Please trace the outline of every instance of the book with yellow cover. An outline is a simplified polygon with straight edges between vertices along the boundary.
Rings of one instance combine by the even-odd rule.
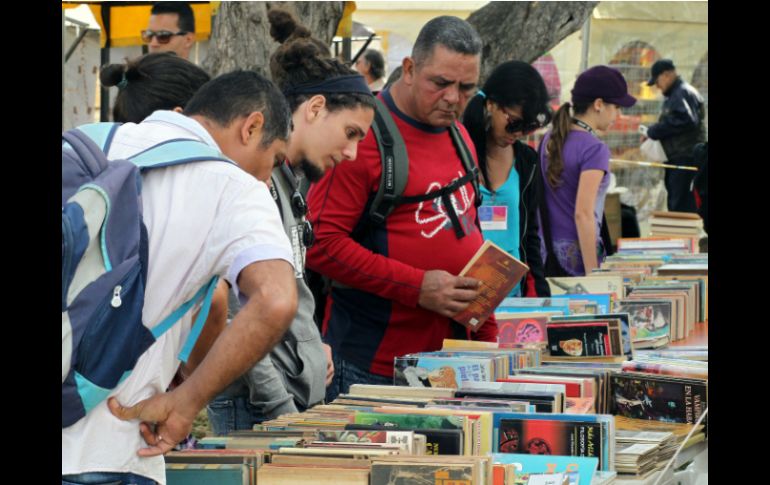
[[[455,316],[454,320],[467,326],[474,330],[480,327],[510,293],[529,270],[529,267],[492,242],[487,239],[459,275],[474,278],[481,281],[478,297],[464,310]]]

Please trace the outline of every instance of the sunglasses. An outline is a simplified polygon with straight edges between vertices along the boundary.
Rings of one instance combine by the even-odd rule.
[[[144,43],[150,43],[155,36],[160,44],[165,44],[169,43],[172,37],[178,35],[185,35],[189,32],[184,31],[180,31],[175,33],[170,31],[162,30],[157,32],[149,30],[145,30],[141,32],[141,37]]]
[[[512,119],[511,115],[503,110],[507,123],[505,127],[505,131],[510,134],[521,132],[524,134],[528,134],[534,131],[543,126],[543,124],[538,121],[526,121],[522,119]]]
[[[300,218],[306,216],[308,212],[308,208],[304,198],[297,187],[291,197],[291,202],[292,212],[295,218]],[[312,225],[309,221],[305,219],[302,224],[301,232],[302,242],[307,249],[313,245],[315,238]]]

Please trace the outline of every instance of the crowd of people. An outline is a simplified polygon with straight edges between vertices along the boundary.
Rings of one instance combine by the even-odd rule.
[[[196,28],[189,6],[172,1],[154,6],[147,30],[141,33],[151,53],[101,70],[101,83],[119,88],[112,115],[118,125],[104,150],[109,159],[126,159],[179,139],[195,141],[198,161],[141,171],[141,201],[149,255],[141,321],[150,330],[215,278],[210,303],[181,316],[180,323],[158,337],[104,401],[95,401],[82,418],[62,429],[62,483],[166,483],[162,456],[188,435],[197,414],[206,407],[213,432],[219,436],[333,399],[356,383],[392,384],[394,356],[439,349],[444,338],[496,341],[497,326],[493,316],[473,332],[451,319],[479,295],[480,281],[457,275],[486,239],[490,239],[531,268],[511,296],[550,296],[545,276],[589,274],[605,257],[599,233],[609,176],[610,150],[600,137],[622,111],[635,103],[619,70],[597,65],[578,75],[570,100],[552,114],[544,81],[531,65],[518,61],[502,62],[479,87],[482,39],[469,23],[451,15],[431,19],[420,31],[412,51],[385,87],[382,54],[365,52],[353,68],[339,60],[288,13],[272,9],[268,19],[279,46],[270,59],[271,80],[251,71],[236,71],[213,78],[187,59]],[[670,160],[680,164],[688,143],[702,141],[702,104],[669,63],[653,65],[652,76],[671,104],[648,136],[662,139]],[[196,319],[206,319],[188,358],[182,363],[177,357]],[[525,136],[551,124],[539,148],[527,145]],[[676,200],[688,197],[670,186]]]

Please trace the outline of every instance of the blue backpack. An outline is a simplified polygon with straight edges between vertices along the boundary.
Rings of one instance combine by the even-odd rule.
[[[142,219],[141,172],[149,169],[199,161],[217,160],[234,163],[218,151],[197,140],[177,139],[161,143],[124,160],[109,161],[105,154],[119,125],[115,123],[93,123],[63,133],[62,156],[62,428],[73,425],[110,394],[131,372],[140,356],[198,302],[202,302],[199,314],[179,358],[185,363],[205,321],[218,276],[214,277],[189,300],[151,329],[144,326],[142,316],[148,261],[148,234]]]

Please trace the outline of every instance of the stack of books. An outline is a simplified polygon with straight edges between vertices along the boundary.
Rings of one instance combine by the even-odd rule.
[[[703,220],[698,214],[686,212],[672,212],[654,211],[649,218],[650,226],[650,231],[653,236],[700,236],[703,229]]]

